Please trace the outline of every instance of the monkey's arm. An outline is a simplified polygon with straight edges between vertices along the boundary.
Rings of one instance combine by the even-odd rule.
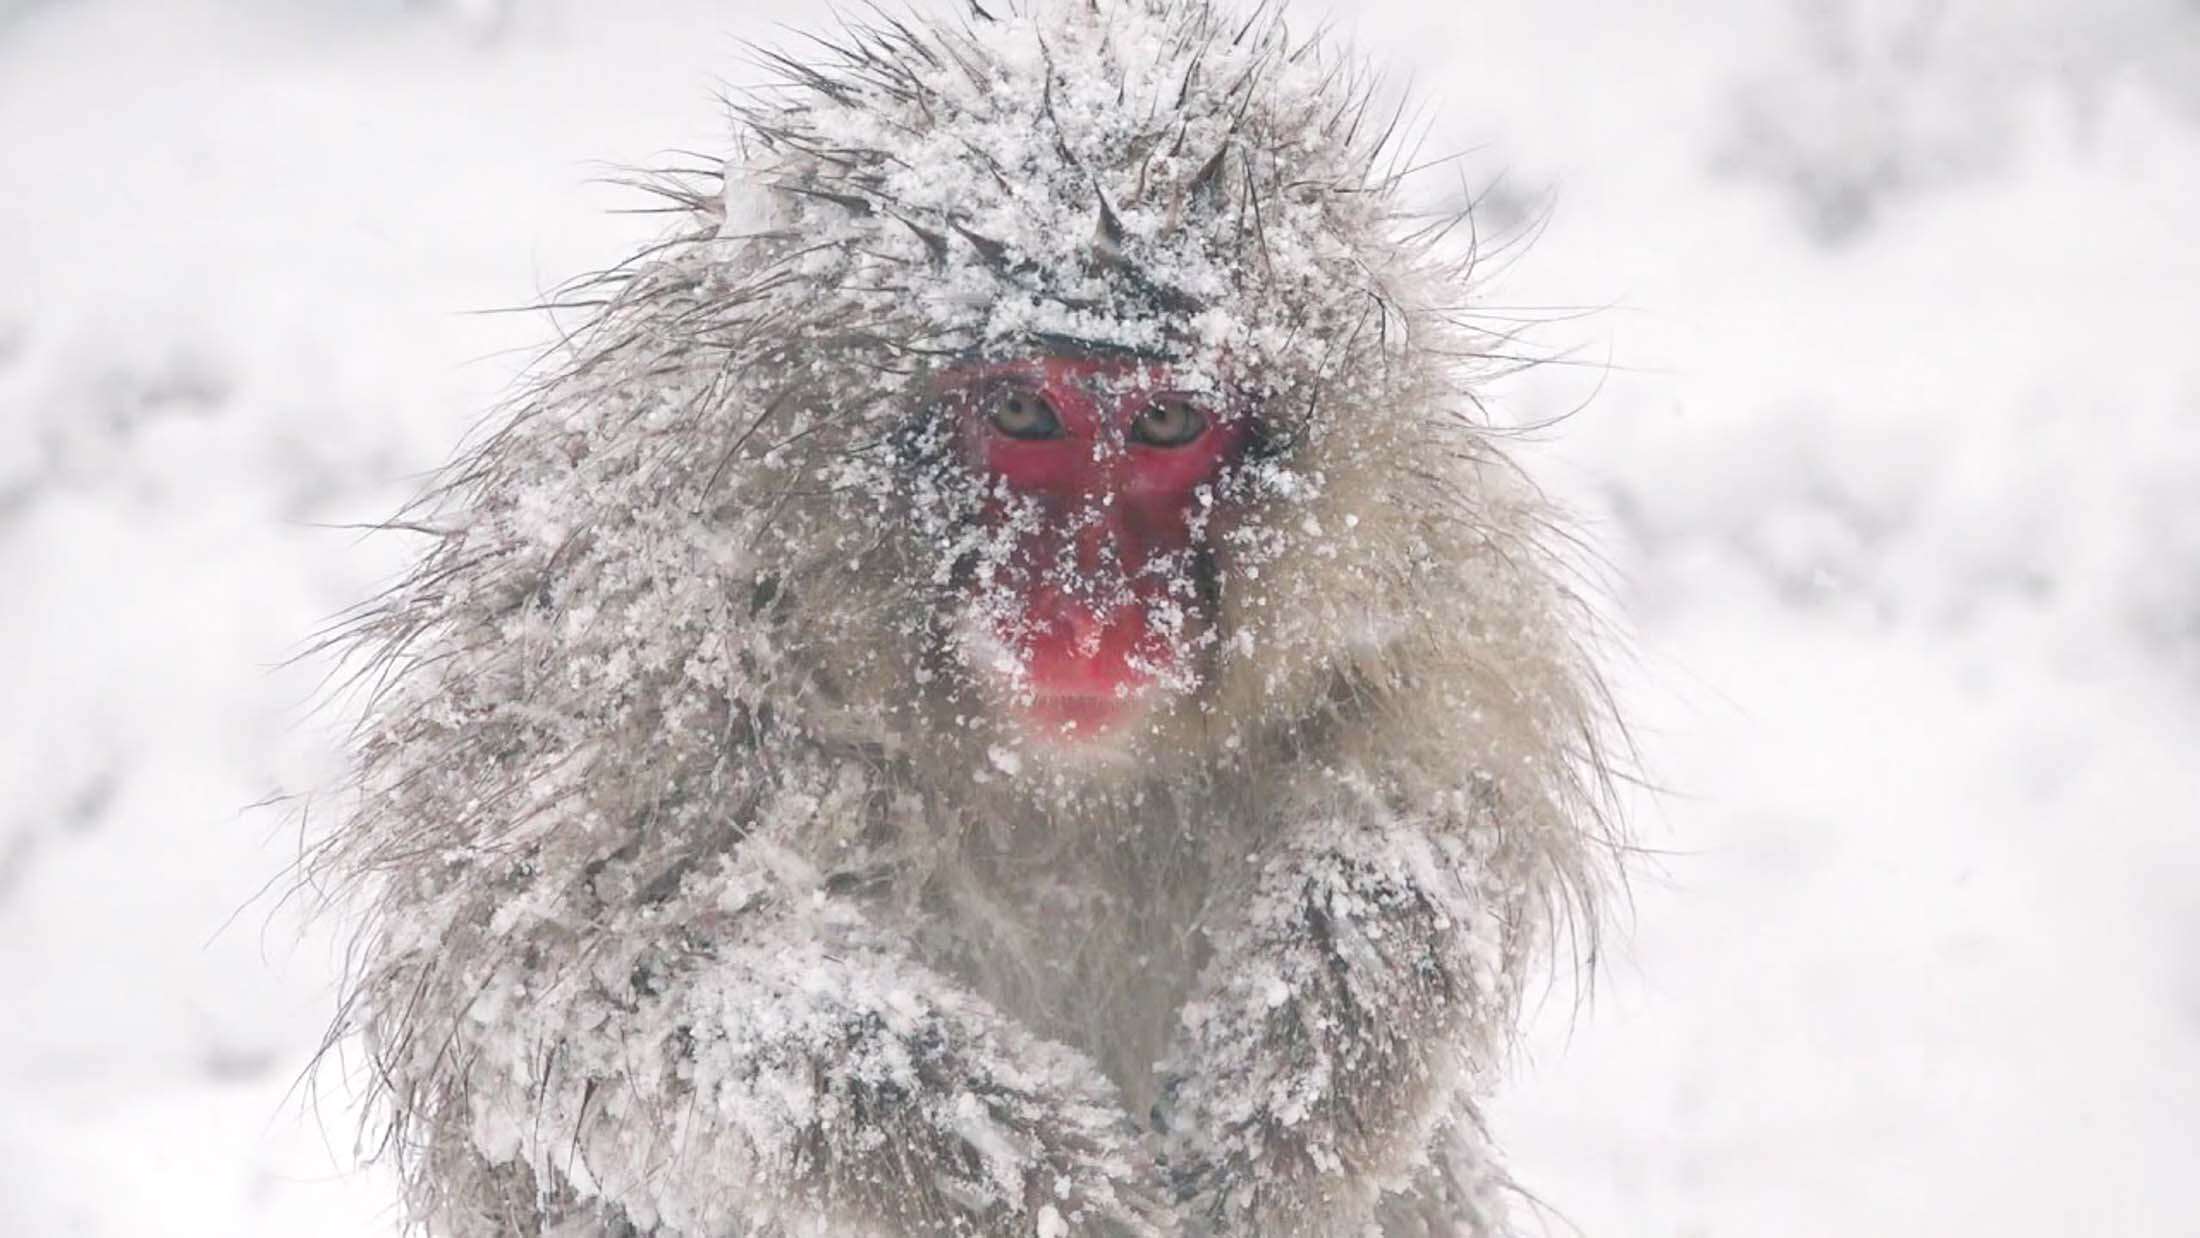
[[[1498,930],[1477,876],[1485,870],[1466,839],[1441,836],[1404,822],[1379,825],[1328,824],[1299,830],[1262,858],[1219,915],[1217,953],[1186,1008],[1177,1046],[1163,1070],[1168,1094],[1158,1114],[1164,1125],[1169,1169],[1187,1203],[1189,1232],[1270,1236],[1360,1233],[1381,1193],[1406,1187],[1439,1122],[1454,1115],[1475,1067],[1469,1048],[1490,1044],[1504,1018]]]
[[[1147,1238],[1164,1233],[1152,1168],[1107,1082],[1078,1054],[1024,1032],[956,984],[912,962],[887,933],[820,893],[782,890],[706,917],[591,926],[584,941],[533,940],[482,983],[482,998],[453,1022],[459,1043],[441,1057],[465,1065],[441,1073],[447,1120],[430,1123],[428,1157],[441,1159],[433,1233],[535,1233],[496,1226],[474,1203],[496,1199],[508,1216],[515,1192],[495,1189],[497,1176],[529,1178],[542,1232],[625,1235],[830,1234],[978,1238]],[[385,1061],[401,1081],[417,1077],[421,1062]],[[478,1190],[453,1179],[479,1173]]]

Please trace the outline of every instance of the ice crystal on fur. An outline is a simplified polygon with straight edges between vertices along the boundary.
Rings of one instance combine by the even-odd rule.
[[[384,1151],[404,1174],[413,1221],[439,1236],[1470,1234],[1503,1232],[1502,1174],[1473,1106],[1505,1045],[1520,984],[1562,922],[1593,930],[1600,710],[1547,544],[1546,516],[1474,416],[1486,342],[1460,317],[1468,266],[1399,201],[1400,148],[1364,68],[1267,8],[1243,15],[1180,0],[1042,1],[925,25],[880,17],[742,100],[724,173],[668,173],[654,184],[693,223],[570,297],[594,315],[505,424],[461,457],[411,524],[441,532],[408,580],[362,615],[354,643],[370,686],[353,809],[318,864],[367,908],[343,1024],[365,1046]],[[1135,728],[1067,750],[1002,721],[1019,681],[998,640],[1018,572],[1061,572],[1087,592],[1125,587],[1094,567],[1018,565],[1007,542],[1039,515],[993,493],[953,449],[936,376],[966,361],[1066,354],[1164,359],[1185,388],[1251,411],[1257,442],[1201,498],[1232,515],[1156,561],[1152,627],[1185,646]]]

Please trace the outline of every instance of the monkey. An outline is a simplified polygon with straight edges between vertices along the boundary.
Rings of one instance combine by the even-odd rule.
[[[1482,1117],[1532,974],[1568,932],[1591,952],[1614,867],[1610,706],[1560,515],[1508,459],[1480,392],[1518,349],[1474,304],[1477,255],[1405,201],[1410,148],[1373,72],[1324,32],[1295,33],[1277,5],[1236,14],[1209,0],[1028,0],[851,23],[812,56],[760,52],[775,80],[734,99],[731,154],[642,178],[678,222],[649,249],[550,298],[570,319],[530,385],[395,524],[429,539],[411,572],[334,632],[363,695],[343,813],[307,866],[358,925],[331,1043],[361,1046],[368,1150],[396,1167],[412,1229],[441,1238],[1479,1237],[1509,1233],[1517,1195]]]

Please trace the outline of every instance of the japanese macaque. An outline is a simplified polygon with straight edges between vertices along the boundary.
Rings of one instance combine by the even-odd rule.
[[[407,580],[361,613],[351,639],[371,684],[349,811],[314,868],[366,908],[340,1033],[362,1045],[380,1150],[402,1175],[415,1227],[446,1238],[1456,1235],[1506,1233],[1508,1182],[1476,1109],[1506,1052],[1522,985],[1568,928],[1592,935],[1605,856],[1605,714],[1542,503],[1498,453],[1475,388],[1515,350],[1469,307],[1472,248],[1403,204],[1396,128],[1357,62],[1266,9],[1236,16],[1195,0],[1032,0],[924,25],[881,17],[736,104],[737,148],[721,170],[666,173],[652,183],[691,224],[566,299],[589,313],[504,425],[469,449],[404,525],[436,539]]]

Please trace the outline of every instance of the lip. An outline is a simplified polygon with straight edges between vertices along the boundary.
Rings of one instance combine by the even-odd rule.
[[[1083,692],[1042,692],[1018,706],[1019,714],[1049,738],[1072,743],[1099,738],[1118,730],[1141,715],[1145,709],[1143,694],[1120,695]]]

